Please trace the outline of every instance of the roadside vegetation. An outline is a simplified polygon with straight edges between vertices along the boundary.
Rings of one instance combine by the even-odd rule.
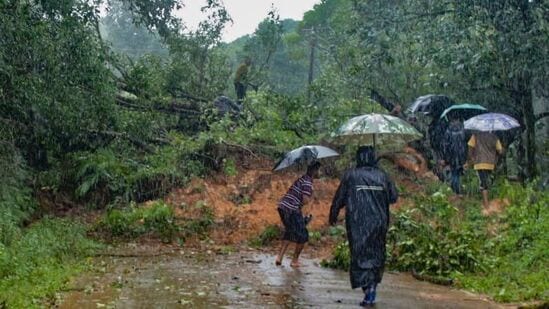
[[[547,270],[549,237],[546,232],[549,227],[549,212],[546,206],[549,202],[549,193],[538,190],[535,184],[523,187],[506,182],[500,185],[497,194],[503,203],[501,213],[485,216],[481,214],[481,201],[470,197],[452,203],[448,201],[452,193],[448,187],[440,187],[433,191],[413,196],[413,205],[393,211],[391,226],[388,234],[387,251],[387,261],[389,268],[400,271],[412,272],[416,278],[440,284],[450,284],[492,296],[495,300],[505,302],[518,302],[532,300],[548,300],[547,292],[549,288],[546,278],[549,274]],[[324,262],[324,266],[347,269],[351,263],[347,242],[343,241],[335,248],[333,259]]]
[[[383,1],[323,0],[304,15],[302,21],[282,20],[274,8],[252,34],[231,43],[221,43],[221,33],[231,19],[220,0],[207,1],[203,10],[205,18],[196,30],[188,29],[174,12],[186,3],[181,0],[147,1],[129,0],[105,1],[4,0],[0,2],[0,307],[40,307],[66,286],[67,279],[85,267],[87,258],[106,240],[152,236],[166,242],[183,240],[194,235],[205,238],[214,224],[212,209],[202,202],[180,210],[198,215],[180,223],[174,217],[174,206],[165,204],[161,199],[174,188],[186,186],[190,179],[223,172],[228,178],[236,175],[243,157],[265,156],[273,159],[292,147],[328,140],[333,129],[350,116],[372,112],[387,112],[397,105],[404,107],[420,95],[442,92],[458,101],[481,103],[491,110],[506,112],[520,120],[522,131],[508,153],[508,165],[522,184],[496,184],[496,195],[511,201],[501,214],[486,218],[479,213],[476,199],[468,198],[456,205],[449,203],[447,189],[436,188],[414,198],[415,206],[395,211],[388,257],[393,268],[452,280],[457,285],[493,295],[499,301],[547,300],[547,282],[547,168],[549,143],[541,133],[548,113],[533,108],[548,101],[549,30],[547,1],[442,1],[406,0],[399,4]],[[221,95],[234,98],[232,72],[247,55],[253,60],[250,78],[259,88],[250,90],[242,106],[227,112],[214,103]],[[254,241],[257,246],[268,244],[278,233],[270,227]],[[337,246],[333,266],[344,267],[348,260],[343,246]],[[98,222],[89,223],[86,212],[96,213]],[[249,196],[238,197],[242,206],[249,202]],[[313,240],[322,236],[318,230],[311,235]],[[346,165],[339,162],[334,175]],[[340,230],[329,229],[328,235],[337,234]]]

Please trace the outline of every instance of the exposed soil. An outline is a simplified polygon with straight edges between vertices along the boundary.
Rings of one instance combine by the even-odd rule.
[[[506,199],[494,199],[490,201],[487,208],[483,209],[482,214],[486,216],[492,215],[494,214],[498,214],[504,211],[504,209],[510,205],[510,201],[509,200],[505,198]]]
[[[260,234],[268,225],[282,225],[277,210],[277,203],[287,191],[291,185],[301,174],[294,171],[272,173],[270,169],[271,161],[257,162],[251,169],[240,169],[237,175],[231,177],[220,174],[203,179],[195,179],[185,188],[180,188],[173,191],[164,199],[167,203],[174,206],[176,217],[181,218],[188,218],[199,214],[193,213],[193,207],[188,207],[199,203],[204,203],[213,209],[216,223],[214,228],[208,236],[218,245],[241,245]],[[308,226],[309,231],[325,231],[328,227],[328,217],[332,199],[339,184],[339,179],[335,178],[322,177],[314,180],[314,192],[312,202],[303,209],[304,214],[313,214],[313,219]],[[323,237],[321,241],[316,244],[310,244],[308,250],[316,257],[324,258],[329,256],[333,247],[330,238]],[[403,178],[403,183],[413,192],[419,186],[411,180]],[[401,198],[393,207],[397,208],[408,202],[405,198]],[[190,242],[197,242],[191,238]]]

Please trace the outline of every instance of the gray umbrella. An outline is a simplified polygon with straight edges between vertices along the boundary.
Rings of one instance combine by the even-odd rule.
[[[417,113],[421,113],[435,117],[437,117],[447,108],[453,105],[454,103],[450,98],[444,95],[435,95],[431,94],[429,95],[421,96],[416,99],[407,110],[408,112],[413,114]]]
[[[318,145],[306,145],[308,146],[303,146],[286,153],[283,158],[279,160],[273,169],[273,171],[277,171],[288,167],[292,165],[305,162],[309,163],[314,160],[324,158],[337,156],[340,154],[335,151],[327,147]]]

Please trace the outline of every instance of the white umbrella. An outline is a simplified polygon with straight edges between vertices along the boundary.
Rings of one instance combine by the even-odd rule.
[[[360,143],[363,145],[369,145],[385,147],[402,147],[407,143],[422,138],[422,134],[411,125],[400,118],[388,115],[372,113],[352,118],[345,122],[332,136],[336,142],[343,143]]]
[[[464,122],[464,128],[470,130],[482,131],[487,132],[499,131],[508,130],[520,127],[519,121],[508,115],[500,113],[487,113],[472,117]]]

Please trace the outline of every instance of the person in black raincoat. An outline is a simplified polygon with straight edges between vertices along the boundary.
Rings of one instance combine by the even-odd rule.
[[[437,115],[431,122],[428,127],[427,133],[429,138],[429,143],[432,150],[432,157],[434,160],[435,165],[433,170],[434,172],[440,180],[444,180],[444,175],[442,167],[439,163],[443,158],[443,145],[442,141],[448,125],[447,121],[440,120]]]
[[[345,219],[347,234],[351,256],[350,279],[352,288],[362,288],[365,294],[364,299],[360,304],[361,306],[374,305],[377,284],[381,282],[384,268],[386,251],[385,246],[389,222],[389,205],[397,202],[398,194],[394,184],[387,174],[378,167],[374,149],[370,146],[363,146],[358,149],[356,158],[357,162],[356,168],[349,170],[344,175],[331,205],[329,220],[330,225],[335,224],[341,208],[345,207]]]
[[[451,172],[451,187],[455,194],[461,194],[460,176],[463,172],[463,166],[467,160],[467,149],[466,138],[463,124],[458,117],[451,119],[450,123],[445,133],[443,140],[443,164],[449,164]]]

